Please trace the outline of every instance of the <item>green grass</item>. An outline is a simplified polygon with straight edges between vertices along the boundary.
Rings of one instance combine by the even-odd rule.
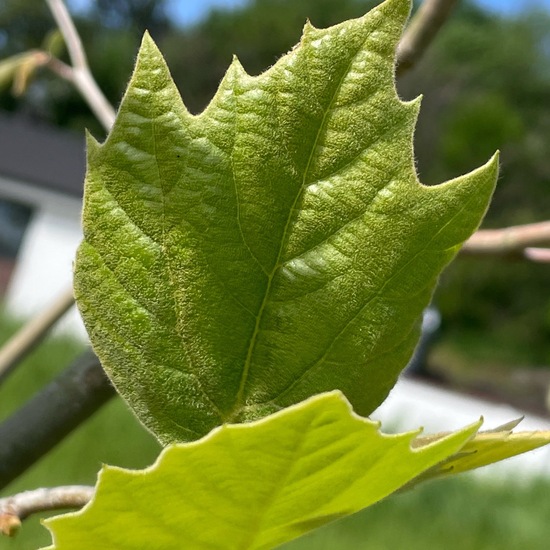
[[[440,550],[515,550],[522,548],[533,550],[547,550],[550,533],[550,482],[545,481],[526,486],[488,484],[466,477],[427,484],[410,492],[394,496],[356,515],[328,526],[285,546],[285,550]],[[155,441],[140,425],[119,399],[114,399],[26,473],[4,490],[1,496],[36,487],[78,483],[93,483],[101,462],[127,467],[142,467],[151,463],[158,453],[159,448]],[[4,417],[49,380],[83,349],[81,344],[66,338],[53,338],[39,347],[0,388],[0,419]],[[40,524],[38,516],[26,521],[15,539],[0,539],[0,548],[8,550],[32,550],[50,544],[49,534]],[[0,320],[0,343],[15,329],[13,323]]]
[[[429,483],[407,493],[395,495],[380,503],[353,516],[332,524],[284,546],[284,550],[502,550],[545,550],[549,547],[550,527],[550,482],[534,482],[527,486],[515,485],[512,480],[511,485],[497,485],[464,476],[437,482]]]

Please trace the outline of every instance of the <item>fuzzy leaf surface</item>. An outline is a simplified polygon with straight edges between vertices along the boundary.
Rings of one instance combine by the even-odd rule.
[[[107,466],[100,471],[95,498],[81,511],[45,521],[53,536],[54,544],[47,550],[95,550],[99,549],[136,550],[144,548],[180,548],[234,550],[270,549],[337,518],[353,513],[382,499],[439,462],[459,451],[477,431],[481,421],[416,449],[410,447],[418,432],[394,435],[380,434],[378,423],[358,417],[340,391],[320,395],[256,422],[222,426],[200,441],[167,446],[155,464],[146,470],[132,471]]]
[[[188,113],[155,44],[145,35],[133,75],[111,133],[102,146],[89,139],[84,214],[84,240],[78,252],[75,269],[75,296],[93,345],[113,383],[145,425],[165,443],[197,439],[218,425],[256,419],[325,391],[340,389],[359,414],[367,416],[383,401],[410,357],[418,337],[420,314],[429,301],[439,273],[480,223],[497,178],[497,158],[470,174],[435,187],[421,186],[414,169],[412,135],[420,102],[401,102],[394,88],[394,51],[410,9],[409,0],[387,0],[363,17],[323,30],[306,25],[300,44],[263,74],[252,78],[235,59],[208,108],[196,117]]]

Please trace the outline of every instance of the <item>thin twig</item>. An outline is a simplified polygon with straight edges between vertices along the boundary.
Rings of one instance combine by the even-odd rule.
[[[534,262],[541,263],[550,263],[550,248],[544,248],[528,247],[524,249],[523,254],[525,258]]]
[[[400,75],[415,65],[423,55],[425,51],[447,19],[458,0],[424,0],[409,23],[399,44],[397,51],[397,63],[396,74]]]
[[[68,310],[73,305],[74,301],[72,289],[70,289],[62,295],[46,310],[34,317],[21,328],[0,350],[0,383],[23,358],[34,349],[34,348],[45,336],[50,329]]]
[[[95,488],[91,486],[76,485],[72,486],[63,486],[51,488],[43,488],[27,491],[8,497],[0,499],[0,533],[9,536],[15,535],[24,519],[35,513],[70,508],[80,508],[89,502],[93,496]]]
[[[502,229],[484,230],[479,230],[463,245],[462,252],[469,255],[487,255],[514,256],[540,262],[548,262],[550,253],[547,247],[550,246],[550,221],[508,227]]]
[[[55,57],[50,55],[45,65],[48,68],[58,76],[70,82],[73,82],[73,70],[71,66],[67,64]]]
[[[107,131],[111,128],[115,118],[115,113],[113,108],[103,94],[92,75],[90,70],[82,43],[71,17],[67,9],[62,0],[46,0],[54,18],[64,38],[68,50],[72,65],[72,76],[71,80],[89,105],[95,115]]]

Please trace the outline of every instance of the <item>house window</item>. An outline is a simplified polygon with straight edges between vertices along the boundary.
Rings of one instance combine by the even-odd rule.
[[[32,213],[32,208],[24,204],[5,199],[0,198],[0,298],[4,295],[16,262],[17,255],[23,239],[24,234],[30,220]]]

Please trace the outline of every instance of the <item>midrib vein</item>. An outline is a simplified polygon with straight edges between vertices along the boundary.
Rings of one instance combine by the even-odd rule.
[[[246,383],[248,379],[253,354],[255,350],[265,309],[270,297],[271,290],[275,276],[280,266],[281,258],[287,242],[288,233],[295,208],[306,186],[307,179],[314,157],[315,152],[321,136],[325,130],[327,118],[332,109],[344,81],[356,56],[364,44],[364,41],[361,46],[351,58],[349,63],[338,82],[327,108],[324,113],[312,146],[304,172],[301,184],[290,208],[282,235],[278,252],[274,266],[268,276],[268,280],[265,292],[257,314],[254,329],[249,344],[238,391],[233,409],[229,416],[229,422],[240,412],[242,404]]]

